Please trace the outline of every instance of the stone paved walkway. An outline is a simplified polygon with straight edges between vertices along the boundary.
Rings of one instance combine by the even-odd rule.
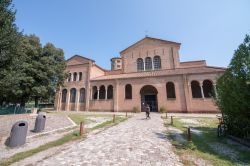
[[[106,130],[96,135],[91,135],[85,140],[78,143],[72,145],[70,148],[52,156],[51,157],[40,162],[34,165],[99,165],[127,165],[131,166],[140,165],[146,166],[147,165],[158,166],[156,165],[163,166],[182,165],[179,160],[178,156],[173,153],[172,146],[168,140],[163,133],[166,130],[160,117],[160,114],[152,114],[150,120],[145,120],[145,115],[142,113],[131,118],[127,121]]]

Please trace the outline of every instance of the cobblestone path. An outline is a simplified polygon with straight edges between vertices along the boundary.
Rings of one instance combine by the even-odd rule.
[[[138,165],[167,166],[178,165],[182,165],[179,160],[178,156],[173,153],[172,146],[168,140],[163,133],[166,130],[160,117],[160,114],[152,113],[151,119],[147,120],[145,119],[145,115],[141,113],[118,125],[110,128],[96,135],[91,135],[85,140],[76,144],[73,144],[70,148],[52,156],[36,164],[37,165],[99,165],[97,166],[106,165],[126,165],[133,166]]]

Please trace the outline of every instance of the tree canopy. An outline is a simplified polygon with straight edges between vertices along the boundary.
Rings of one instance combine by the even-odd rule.
[[[37,106],[38,100],[53,97],[58,87],[62,85],[66,77],[65,69],[66,67],[63,50],[55,47],[52,43],[48,43],[43,46],[42,45],[39,38],[35,35],[24,35],[20,32],[15,24],[15,15],[16,11],[13,10],[12,1],[10,0],[0,0],[0,24],[1,28],[0,35],[0,92],[0,105],[4,102],[11,103],[19,103],[23,105],[30,100],[35,100]]]
[[[217,84],[217,94],[218,92],[217,102],[220,109],[224,115],[224,120],[228,127],[229,133],[243,138],[250,138],[250,36],[246,34],[244,41],[238,48],[235,52],[233,57],[227,69],[223,75],[218,79]]]

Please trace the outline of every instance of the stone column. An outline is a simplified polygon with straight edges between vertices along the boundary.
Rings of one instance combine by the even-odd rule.
[[[66,103],[65,110],[67,111],[71,111],[69,110],[70,108],[70,89],[67,89],[67,94]]]
[[[202,81],[200,82],[199,83],[201,91],[202,98],[204,99],[204,94],[202,86]]]
[[[105,100],[107,100],[107,91],[108,91],[107,87],[105,87]]]
[[[190,84],[187,79],[187,76],[185,75],[183,75],[183,85],[184,89],[183,87],[184,91],[185,97],[186,110],[187,112],[191,111],[191,103],[190,98],[193,96],[190,96],[189,92],[190,94],[189,88],[190,90]]]
[[[152,61],[152,70],[154,70],[154,60],[152,59],[151,63]]]
[[[79,111],[79,102],[80,94],[80,90],[78,89],[76,89],[76,95],[75,108],[76,111]]]
[[[57,93],[58,93],[57,98],[57,109],[56,110],[57,112],[60,111],[61,105],[61,99],[62,95],[60,94],[62,94],[61,90],[61,86],[59,90]]]
[[[117,84],[119,84],[117,80],[115,80],[115,83],[113,91],[113,101],[114,109],[113,107],[114,111],[114,112],[118,112],[119,108],[118,102],[119,104],[118,99],[119,94],[118,87],[119,85]]]
[[[97,89],[97,100],[99,100],[99,86]]]
[[[143,71],[147,70],[145,68],[145,60],[143,60]]]

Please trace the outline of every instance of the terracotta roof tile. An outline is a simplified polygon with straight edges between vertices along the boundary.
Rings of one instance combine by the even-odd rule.
[[[184,68],[170,69],[166,70],[162,70],[148,71],[142,72],[128,73],[112,75],[106,75],[98,77],[91,79],[91,81],[105,80],[120,79],[138,78],[147,77],[166,76],[174,75],[189,74],[207,73],[216,72],[224,72],[226,68],[207,66],[203,66],[205,67],[200,67]]]

